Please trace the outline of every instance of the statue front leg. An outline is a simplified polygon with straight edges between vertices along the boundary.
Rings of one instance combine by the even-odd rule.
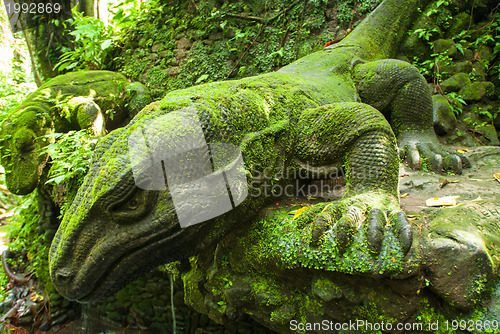
[[[318,247],[326,252],[334,249],[335,261],[326,256],[323,264],[318,264],[318,267],[330,268],[332,261],[340,266],[335,270],[350,270],[377,274],[384,271],[387,259],[406,263],[405,256],[409,251],[413,241],[411,227],[404,213],[400,210],[398,195],[398,178],[399,162],[395,137],[388,123],[380,112],[366,104],[356,103],[339,103],[305,111],[301,116],[295,129],[295,155],[300,166],[309,166],[317,171],[339,163],[343,164],[346,175],[347,191],[343,198],[336,202],[318,204],[296,219],[297,226],[305,226],[302,235],[311,234],[305,240],[309,247]],[[351,257],[363,258],[367,266],[358,269],[347,264]],[[375,260],[371,257],[382,254]]]
[[[371,105],[383,112],[389,120],[396,135],[400,149],[401,157],[406,159],[410,166],[415,169],[421,169],[423,164],[428,164],[433,171],[440,172],[443,168],[457,173],[461,173],[463,167],[468,168],[470,164],[469,160],[461,154],[447,148],[439,142],[433,128],[432,113],[432,103],[431,94],[427,83],[415,67],[408,63],[398,60],[386,59],[357,65],[354,70],[354,78],[357,84],[357,88],[362,101]]]

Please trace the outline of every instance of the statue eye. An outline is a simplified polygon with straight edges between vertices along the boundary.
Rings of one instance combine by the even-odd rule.
[[[139,202],[136,198],[132,198],[132,199],[128,201],[127,205],[129,210],[135,210],[139,207],[140,203]]]
[[[146,195],[144,191],[138,188],[134,188],[125,196],[119,200],[110,205],[109,210],[113,212],[128,212],[132,211],[139,210],[145,205]]]
[[[134,187],[125,194],[121,195],[119,200],[114,201],[114,203],[108,206],[108,212],[110,213],[111,219],[119,223],[126,223],[136,222],[140,218],[150,213],[152,207],[151,202],[153,199],[147,191]]]

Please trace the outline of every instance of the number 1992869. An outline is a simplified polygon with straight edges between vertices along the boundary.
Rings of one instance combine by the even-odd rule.
[[[27,14],[25,13],[36,14],[44,14],[59,13],[61,10],[61,4],[59,3],[11,3],[7,2],[5,5],[8,13],[20,13]]]

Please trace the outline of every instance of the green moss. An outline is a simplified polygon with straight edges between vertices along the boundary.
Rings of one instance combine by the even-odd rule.
[[[445,324],[448,319],[431,304],[427,298],[422,298],[420,301],[419,310],[420,314],[417,315],[416,318],[420,323],[421,321],[424,325],[434,324],[437,322],[443,324]],[[445,329],[447,328],[444,326],[437,326],[439,327],[434,329],[438,331],[436,333],[448,333],[450,334],[455,332],[452,328]]]

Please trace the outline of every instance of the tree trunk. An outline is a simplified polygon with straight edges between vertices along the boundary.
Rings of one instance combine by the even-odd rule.
[[[94,0],[80,0],[78,4],[78,11],[83,13],[84,16],[95,16]]]
[[[59,74],[53,70],[54,65],[58,62],[59,58],[64,52],[64,48],[71,48],[72,44],[68,32],[68,27],[64,27],[62,23],[66,20],[72,17],[71,10],[73,1],[67,1],[57,2],[59,6],[60,10],[55,10],[56,2],[49,1],[44,3],[45,7],[39,7],[40,2],[36,0],[30,0],[24,1],[14,0],[20,4],[37,4],[36,13],[29,12],[20,15],[18,22],[26,41],[30,55],[34,78],[38,87],[45,81]]]

